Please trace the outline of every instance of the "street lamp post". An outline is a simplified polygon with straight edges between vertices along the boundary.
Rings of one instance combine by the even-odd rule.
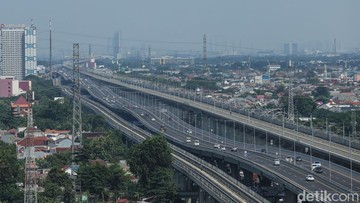
[[[313,127],[313,120],[312,113],[310,119],[311,133],[311,137],[310,152],[310,161],[311,165],[313,163],[312,158],[313,153],[312,149],[313,141],[314,134]]]
[[[245,151],[246,147],[246,140],[245,127],[245,123],[243,123],[243,148]]]
[[[235,141],[236,143],[235,138],[236,140],[235,135],[235,121],[233,121],[233,125],[234,129],[233,133],[234,143],[234,149],[236,146]]]

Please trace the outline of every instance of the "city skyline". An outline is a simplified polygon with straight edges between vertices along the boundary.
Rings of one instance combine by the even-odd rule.
[[[360,30],[356,25],[360,15],[355,9],[360,7],[360,2],[355,0],[344,1],[326,0],[312,1],[308,0],[299,2],[295,1],[241,1],[229,0],[223,4],[214,0],[193,2],[189,1],[169,2],[164,0],[148,1],[140,0],[132,1],[128,0],[120,1],[110,0],[105,2],[89,1],[64,1],[50,2],[42,0],[28,4],[25,0],[15,1],[5,0],[0,13],[1,24],[24,24],[29,25],[32,18],[38,30],[38,48],[39,56],[46,56],[49,51],[49,20],[52,20],[53,38],[53,49],[54,55],[67,55],[71,53],[71,45],[75,42],[80,43],[82,54],[87,55],[88,44],[92,44],[92,50],[97,54],[103,54],[109,50],[109,40],[118,30],[121,34],[121,49],[127,53],[141,50],[146,53],[149,45],[153,53],[171,51],[179,51],[201,55],[203,34],[207,35],[208,50],[209,55],[220,52],[227,52],[240,54],[267,50],[271,50],[281,54],[285,43],[297,43],[299,48],[332,50],[333,40],[337,40],[338,51],[351,51],[358,50],[360,46],[359,38]]]

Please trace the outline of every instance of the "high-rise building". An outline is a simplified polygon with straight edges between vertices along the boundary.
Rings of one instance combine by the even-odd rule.
[[[37,47],[36,36],[36,27],[32,26],[25,28],[25,58],[24,56],[25,64],[25,76],[32,75],[37,75],[37,71],[36,73],[37,67],[37,52],[36,45]]]
[[[26,27],[23,24],[19,25],[8,24],[10,25],[2,24],[0,26],[0,76],[14,76],[15,79],[22,80],[25,76],[32,75],[36,75],[37,58],[36,47],[36,29],[34,26]]]
[[[290,44],[289,43],[285,43],[284,46],[284,54],[286,55],[290,55]]]
[[[292,43],[291,46],[291,54],[293,55],[297,55],[298,53],[298,44],[296,43]]]
[[[284,54],[287,55],[297,55],[298,53],[298,44],[296,43],[285,43],[284,46]]]
[[[121,58],[120,43],[120,32],[115,32],[113,40],[113,55],[114,59],[119,59]]]

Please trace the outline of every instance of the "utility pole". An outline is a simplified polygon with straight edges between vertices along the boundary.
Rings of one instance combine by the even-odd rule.
[[[24,203],[37,203],[37,179],[36,174],[37,168],[35,158],[34,137],[33,130],[34,132],[33,119],[33,113],[32,109],[33,97],[33,93],[29,91],[27,94],[27,100],[29,104],[29,107],[27,117],[27,126],[25,140],[26,138],[25,155],[25,178],[24,199]]]
[[[203,39],[203,64],[205,69],[207,69],[207,54],[206,39],[206,34],[204,34]]]
[[[289,87],[288,85],[289,89],[288,104],[288,119],[289,121],[294,122],[294,105],[293,98],[292,81],[292,77],[294,77],[290,74],[292,74],[292,67],[291,60],[289,60]]]
[[[72,136],[72,166],[71,175],[73,182],[73,188],[74,192],[79,191],[81,191],[81,185],[76,181],[76,177],[74,173],[75,159],[75,143],[76,139],[78,139],[80,144],[79,143],[79,147],[82,147],[82,129],[81,104],[80,83],[80,76],[79,55],[79,44],[74,42],[73,47],[73,76],[74,80],[73,93],[73,115]]]

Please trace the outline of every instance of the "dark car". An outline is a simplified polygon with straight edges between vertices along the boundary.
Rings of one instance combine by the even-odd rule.
[[[322,167],[318,166],[320,167],[316,167],[312,170],[317,173],[322,173],[323,172]]]
[[[261,149],[262,154],[263,153],[266,153],[266,149]]]
[[[299,161],[297,162],[302,161],[302,158],[298,156],[297,158],[296,156],[296,161]]]

